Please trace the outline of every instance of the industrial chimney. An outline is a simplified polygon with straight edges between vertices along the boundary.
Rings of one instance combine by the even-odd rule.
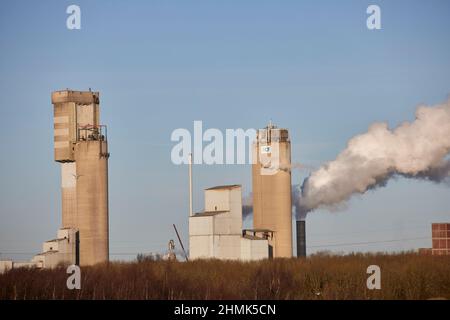
[[[258,130],[256,140],[253,146],[253,164],[252,168],[253,198],[253,218],[254,228],[273,232],[273,238],[269,239],[269,256],[276,258],[281,257],[288,258],[292,257],[292,209],[291,186],[291,148],[288,130],[279,128],[270,123],[266,128]]]
[[[296,221],[296,226],[297,246],[297,256],[298,258],[302,257],[306,257],[306,224],[304,220],[298,220],[300,221]]]

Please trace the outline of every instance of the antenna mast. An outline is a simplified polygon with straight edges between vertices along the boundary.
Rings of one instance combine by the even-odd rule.
[[[189,216],[193,216],[193,197],[192,190],[193,186],[192,177],[192,153],[190,153],[189,156]]]

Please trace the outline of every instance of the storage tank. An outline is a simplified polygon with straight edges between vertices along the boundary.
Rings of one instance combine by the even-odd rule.
[[[291,179],[291,148],[288,130],[278,128],[270,123],[266,128],[258,130],[256,140],[253,145],[253,163],[252,167],[253,201],[253,221],[255,229],[267,229],[273,231],[273,238],[269,240],[269,253],[273,258],[281,257],[292,258],[292,220]]]

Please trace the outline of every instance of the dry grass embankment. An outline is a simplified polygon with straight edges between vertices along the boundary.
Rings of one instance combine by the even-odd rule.
[[[450,256],[429,256],[406,253],[395,255],[376,254],[370,255],[359,254],[342,256],[313,256],[306,259],[284,259],[249,263],[216,261],[170,262],[162,261],[135,263],[116,262],[108,264],[82,268],[82,279],[81,290],[67,290],[66,285],[67,275],[64,268],[49,270],[34,270],[20,269],[12,270],[0,276],[0,299],[419,299],[442,298],[450,299]],[[366,286],[367,275],[366,270],[372,263],[381,267],[381,290],[368,290]]]

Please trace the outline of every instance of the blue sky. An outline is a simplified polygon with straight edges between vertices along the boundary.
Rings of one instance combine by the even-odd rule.
[[[43,241],[53,238],[61,222],[59,165],[53,161],[52,110],[50,95],[52,91],[67,88],[86,90],[90,87],[101,92],[102,123],[107,124],[110,144],[110,245],[113,259],[127,259],[135,257],[115,254],[166,250],[168,239],[175,238],[171,223],[176,224],[187,244],[187,167],[172,165],[170,133],[177,128],[193,129],[193,120],[202,120],[205,128],[262,128],[270,119],[291,132],[293,161],[316,166],[333,159],[353,135],[364,132],[373,121],[387,121],[391,127],[413,119],[415,107],[420,103],[433,104],[446,100],[450,92],[450,2],[444,1],[176,1],[2,1],[0,13],[0,144],[0,257],[26,259],[32,255],[12,255],[4,252],[38,253]],[[450,220],[449,186],[398,178],[386,187],[352,199],[344,210],[338,212],[318,211],[310,214],[307,221],[309,252],[318,250],[349,251],[404,250],[430,246],[430,222]],[[244,195],[251,192],[251,171],[248,165],[195,166],[195,210],[202,210],[203,188],[223,184],[243,184]],[[366,28],[366,8],[370,3],[381,6],[382,30],[370,31]],[[81,30],[67,30],[66,25],[66,7],[71,4],[80,5],[82,15]],[[422,239],[368,245],[328,246],[334,244],[414,238]],[[308,172],[295,171],[293,183],[300,183]]]

